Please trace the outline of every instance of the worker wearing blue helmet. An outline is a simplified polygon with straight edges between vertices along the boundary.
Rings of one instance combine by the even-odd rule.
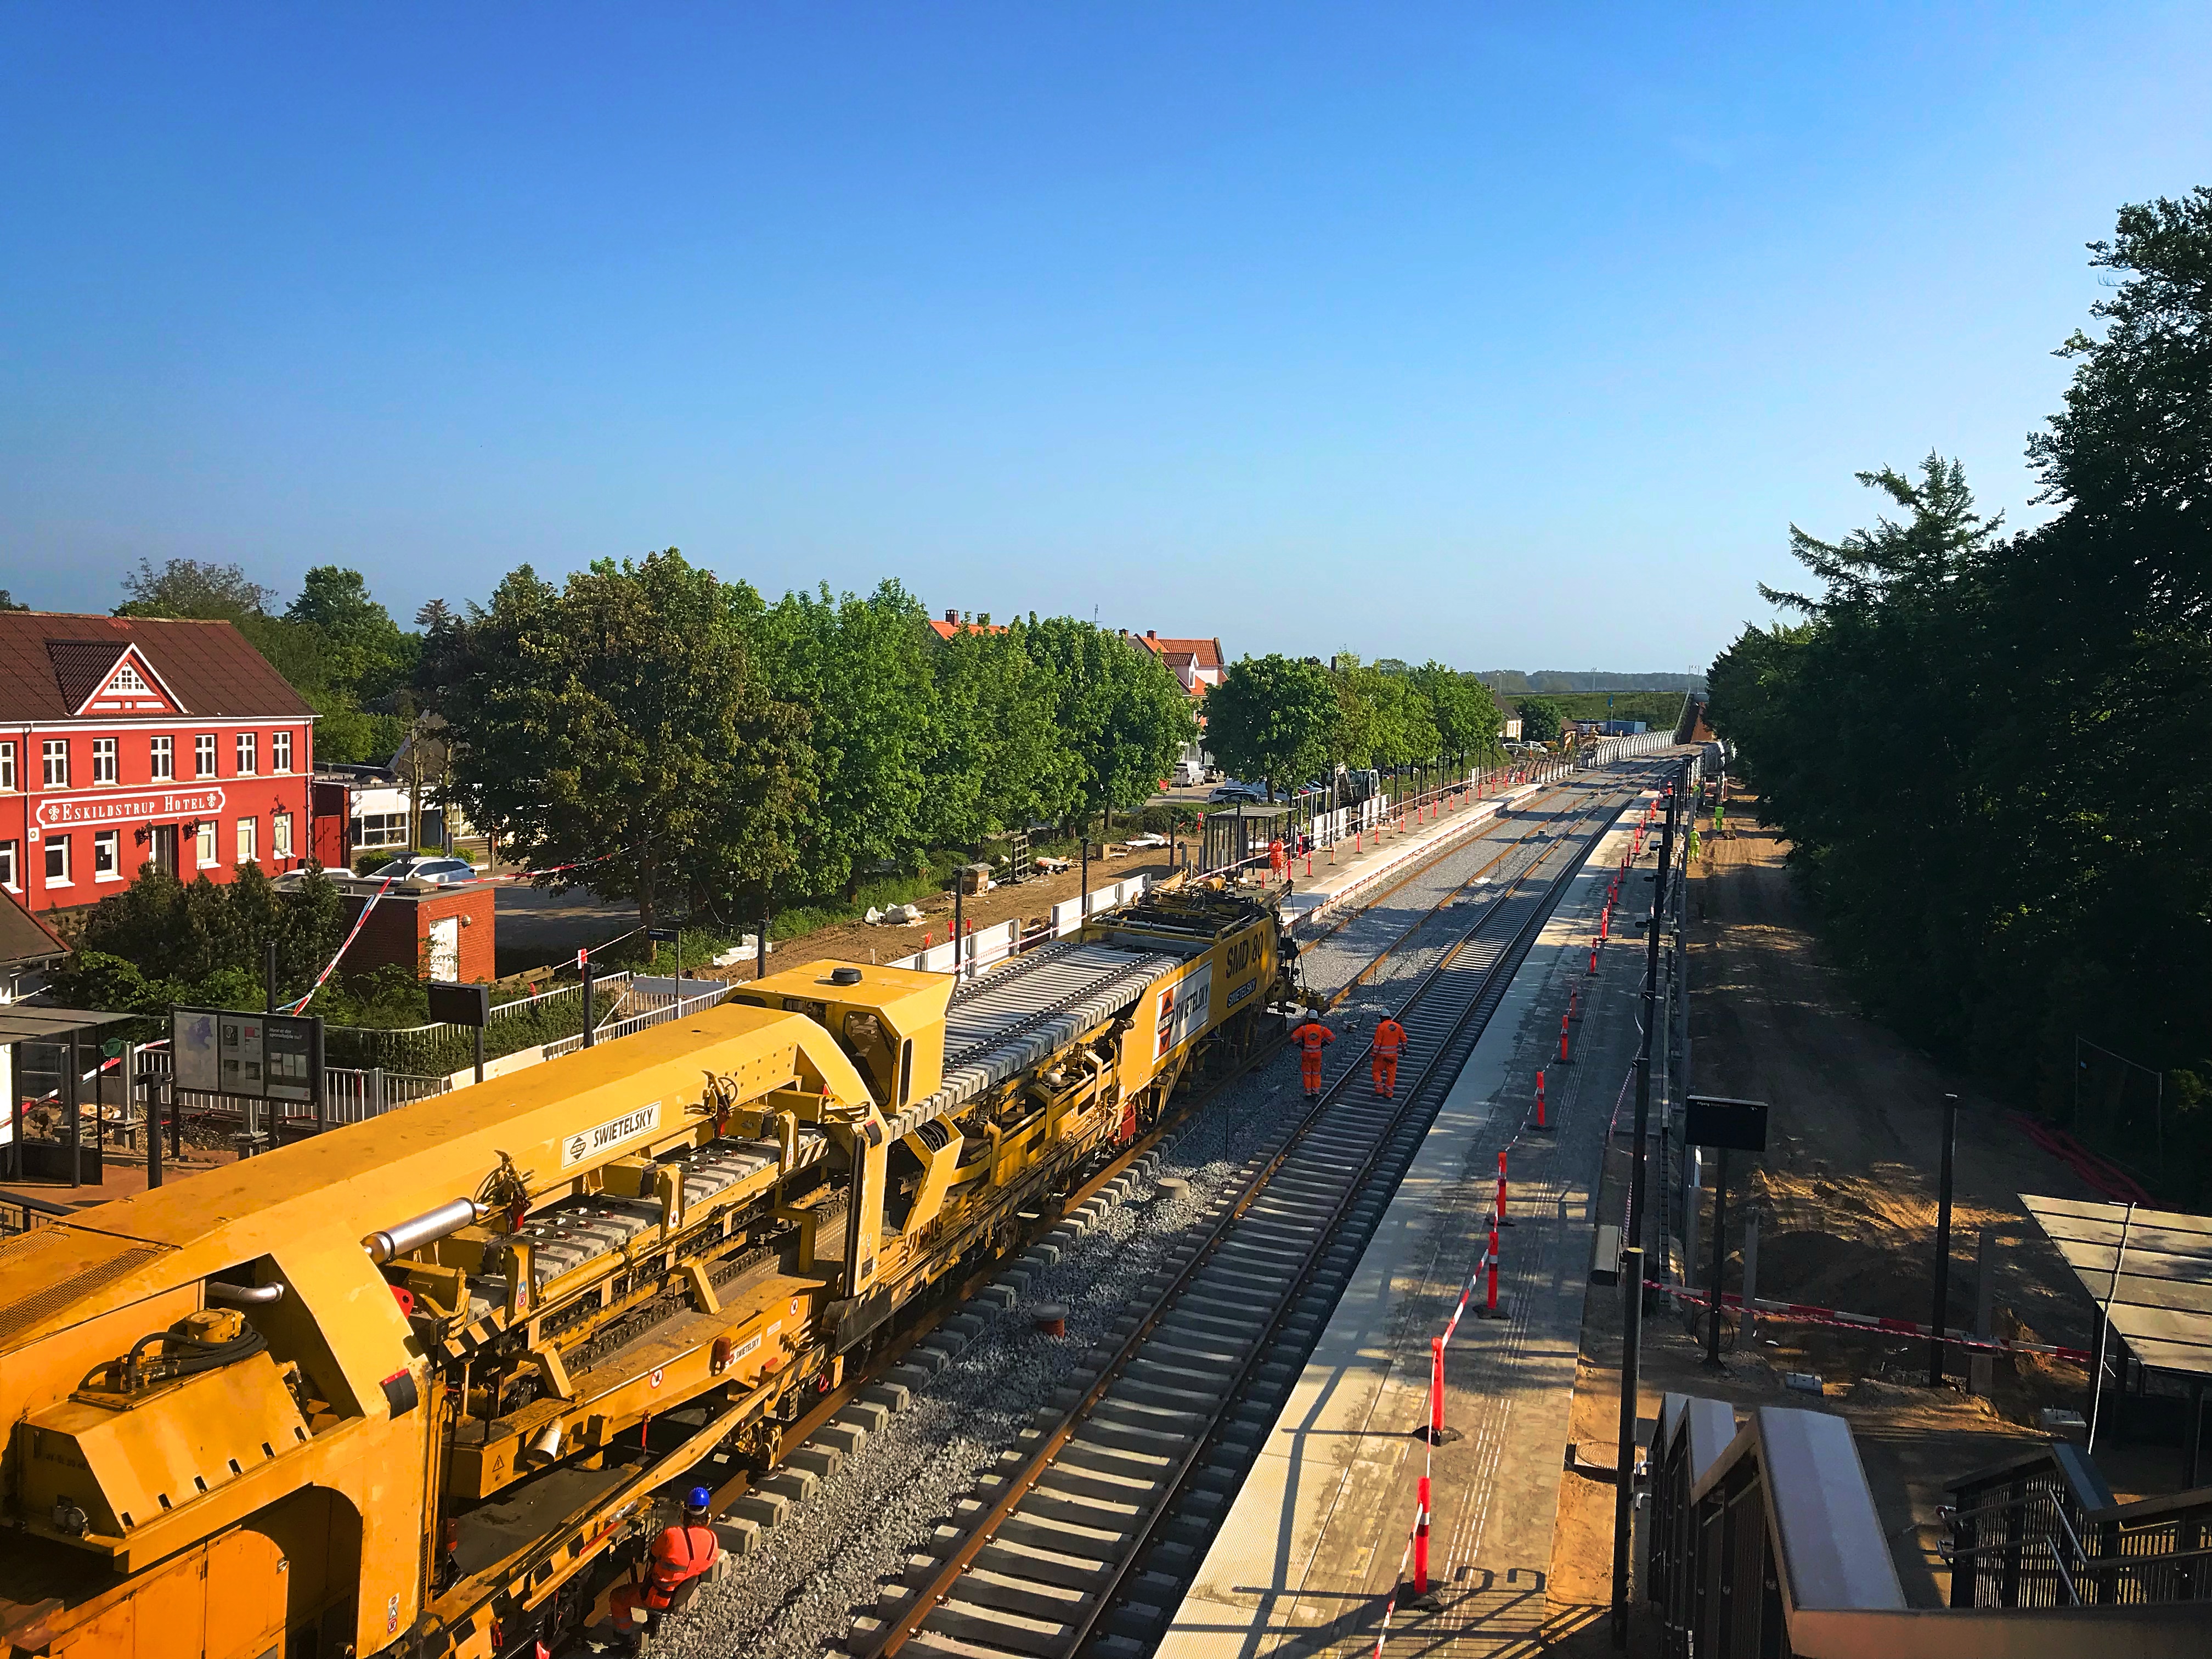
[[[617,1629],[632,1634],[641,1651],[644,1636],[657,1624],[661,1614],[687,1604],[698,1582],[720,1557],[721,1545],[708,1520],[712,1495],[707,1487],[696,1486],[685,1494],[682,1522],[666,1527],[651,1544],[641,1583],[634,1576],[632,1583],[617,1588],[611,1599],[611,1609]]]

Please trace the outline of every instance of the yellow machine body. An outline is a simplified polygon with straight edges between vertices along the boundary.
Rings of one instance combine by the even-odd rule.
[[[1195,1054],[1265,1004],[1279,967],[1274,921],[1265,907],[1203,890],[1158,900],[1183,960],[1123,1009],[1043,1060],[894,1138],[889,1127],[941,1089],[950,976],[819,962],[741,986],[742,1000],[114,1202],[0,1244],[0,1657],[201,1655],[489,1654],[513,1650],[518,1631],[552,1627],[665,1483],[720,1445],[769,1461],[791,1399],[865,1356],[933,1282],[1021,1243],[1017,1217],[1065,1190],[1085,1160],[1150,1123]],[[705,1426],[673,1446],[653,1439],[656,1418],[703,1404]],[[1096,920],[1085,937],[1141,936],[1141,914]]]

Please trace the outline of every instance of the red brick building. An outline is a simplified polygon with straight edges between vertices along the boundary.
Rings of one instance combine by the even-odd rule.
[[[271,876],[300,866],[311,849],[309,782],[313,769],[313,711],[230,623],[0,611],[0,884],[33,912],[89,904],[125,886],[148,862],[190,879],[231,880],[235,865],[252,860]]]
[[[399,965],[415,975],[446,981],[486,982],[495,978],[495,896],[492,884],[480,882],[455,886],[395,884],[386,890],[341,960],[347,975],[365,975],[381,965]],[[347,925],[349,928],[381,884],[371,879],[338,878],[346,902]]]

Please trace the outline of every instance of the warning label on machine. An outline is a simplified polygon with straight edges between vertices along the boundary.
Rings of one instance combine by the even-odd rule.
[[[657,1101],[568,1137],[562,1144],[562,1167],[565,1169],[586,1161],[616,1144],[659,1127],[661,1103]]]
[[[1204,1029],[1207,1022],[1212,972],[1212,962],[1206,962],[1180,981],[1163,989],[1159,999],[1154,1058],[1156,1061]]]

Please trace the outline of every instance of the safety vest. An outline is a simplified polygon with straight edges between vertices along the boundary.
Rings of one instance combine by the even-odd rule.
[[[646,1596],[647,1606],[657,1612],[667,1610],[676,1590],[684,1583],[708,1570],[720,1553],[720,1543],[712,1529],[705,1526],[672,1526],[664,1530],[651,1547],[652,1558]]]
[[[1377,1024],[1374,1038],[1374,1048],[1378,1055],[1394,1060],[1400,1055],[1406,1040],[1406,1033],[1403,1026],[1393,1019],[1387,1018]]]
[[[1325,1026],[1316,1022],[1310,1021],[1293,1030],[1292,1036],[1309,1055],[1318,1054],[1322,1045],[1334,1041],[1333,1033]]]

